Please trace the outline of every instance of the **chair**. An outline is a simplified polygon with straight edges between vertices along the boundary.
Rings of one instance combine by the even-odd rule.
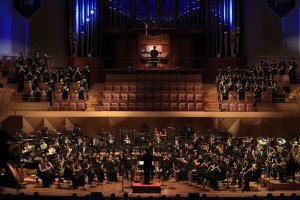
[[[187,95],[187,102],[194,102],[195,101],[194,94],[190,94],[192,93],[188,94]]]
[[[176,83],[172,83],[170,86],[170,90],[172,91],[176,91],[177,93],[178,89],[178,85]]]
[[[117,102],[113,102],[112,104],[111,102],[110,109],[112,111],[118,111],[119,110],[118,103]]]
[[[126,111],[127,104],[125,102],[121,102],[120,104],[119,102],[119,111]]]
[[[200,94],[196,94],[195,97],[195,101],[198,102],[203,101],[203,93],[198,93]]]
[[[236,103],[231,103],[229,106],[229,111],[232,112],[237,112],[237,107]]]
[[[129,90],[129,86],[127,85],[123,85],[121,86],[121,90],[123,93],[127,93]]]
[[[126,111],[135,111],[135,103],[133,102],[129,102],[127,105],[126,109],[128,110]]]
[[[142,93],[138,93],[137,95],[136,93],[136,98],[138,102],[143,102],[144,100],[144,94]]]
[[[158,102],[154,102],[152,108],[152,110],[157,111],[161,111],[162,109],[162,104]]]
[[[163,102],[169,102],[170,101],[169,96],[169,94],[167,93],[163,93],[161,96],[162,103]]]
[[[78,95],[76,93],[72,93],[70,96],[70,100],[77,100],[78,99]]]
[[[188,103],[187,106],[187,110],[190,111],[195,111],[195,103]]]
[[[104,90],[107,91],[112,91],[113,89],[112,85],[111,84],[107,84],[104,86]]]
[[[134,101],[132,102],[136,101],[136,94],[129,94],[129,95],[128,101],[132,101],[130,102]]]
[[[179,103],[178,109],[179,108],[178,110],[181,111],[186,111],[187,110],[186,103]]]
[[[135,104],[137,105],[136,106],[135,110],[139,111],[143,111],[145,106],[143,102],[139,102]]]
[[[145,101],[151,101],[153,98],[153,94],[151,93],[147,93],[144,95]]]
[[[116,82],[120,82],[121,80],[121,74],[114,74],[114,76],[113,81]]]
[[[85,103],[83,102],[78,102],[77,105],[77,110],[80,111],[85,111],[86,107]]]
[[[178,104],[173,102],[173,103],[170,104],[171,110],[172,111],[178,111]]]
[[[59,111],[59,103],[53,103],[52,110],[53,111]]]
[[[238,112],[245,112],[246,110],[246,105],[243,103],[239,103],[238,106]]]
[[[135,93],[137,89],[136,86],[137,85],[129,85],[129,92],[131,93]]]
[[[169,82],[170,81],[170,77],[169,74],[162,74],[162,82]]]
[[[153,110],[153,106],[152,102],[145,102],[144,105],[144,110],[147,111],[152,111]]]
[[[196,107],[195,110],[198,111],[204,111],[203,104],[204,103],[196,103]]]
[[[162,105],[162,111],[170,111],[171,109],[170,108],[170,104],[167,102],[163,102]]]
[[[153,100],[157,102],[161,100],[161,94],[159,93],[154,93],[153,98]]]
[[[185,83],[179,83],[178,86],[178,91],[181,92],[185,92],[186,91],[186,87]]]
[[[111,94],[105,93],[104,92],[103,99],[106,101],[111,101]]]
[[[170,101],[173,102],[178,102],[178,95],[174,93],[173,93],[171,94],[170,95]]]
[[[194,85],[187,85],[186,88],[187,92],[190,93],[194,92],[195,90]]]
[[[67,111],[68,109],[68,103],[64,102],[61,102],[60,105],[60,111]]]
[[[77,108],[76,103],[72,102],[71,104],[70,102],[70,111],[77,111]]]
[[[110,103],[107,102],[103,102],[102,105],[102,111],[110,111]]]
[[[163,92],[171,91],[170,90],[170,85],[168,83],[164,83],[162,86],[162,88],[161,88]]]
[[[110,82],[114,81],[114,79],[113,74],[106,74],[105,79],[106,77],[106,82]]]
[[[229,111],[229,104],[227,103],[222,103],[221,106],[221,111],[225,111],[225,112]]]
[[[120,100],[123,101],[127,102],[128,98],[128,95],[126,94],[122,94],[119,96],[121,96]]]
[[[197,82],[202,82],[202,75],[200,74],[194,74],[194,81]]]
[[[186,102],[186,94],[179,94],[178,97],[179,102]]]
[[[121,86],[119,85],[114,85],[113,87],[113,91],[118,93],[119,92],[121,91]]]
[[[247,104],[246,107],[246,111],[249,112],[253,112],[254,111],[253,106],[253,104]]]
[[[62,100],[62,97],[60,93],[56,93],[52,96],[54,97],[53,100]]]
[[[112,94],[112,101],[118,102],[120,99],[120,98],[119,94]]]

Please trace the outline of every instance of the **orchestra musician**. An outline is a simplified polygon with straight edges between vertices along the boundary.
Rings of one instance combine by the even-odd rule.
[[[119,172],[120,176],[124,176],[125,173],[126,179],[129,179],[129,176],[127,166],[128,166],[127,161],[127,156],[125,154],[123,149],[121,149],[118,157],[119,167]]]
[[[38,165],[37,173],[38,171],[38,177],[42,179],[42,183],[43,187],[50,187],[50,185],[54,182],[54,178],[55,180],[53,169],[54,171],[53,165],[49,162],[48,161],[46,157],[42,157]]]
[[[101,183],[104,181],[104,171],[103,162],[101,160],[100,155],[95,152],[92,156],[91,159],[92,166],[92,170],[97,177],[98,178],[98,182]]]
[[[107,159],[106,162],[107,177],[107,181],[116,182],[118,182],[117,175],[115,168],[115,161],[112,154],[109,154]]]
[[[83,159],[83,161],[81,165],[83,174],[85,174],[88,178],[88,183],[90,184],[94,182],[94,173],[91,168],[90,164],[88,162],[88,156],[84,156]]]
[[[253,166],[247,170],[244,174],[244,186],[243,190],[246,191],[250,191],[250,187],[249,183],[250,181],[254,181],[257,182],[261,177],[262,171],[261,164],[262,163],[258,162],[254,164],[253,165]]]

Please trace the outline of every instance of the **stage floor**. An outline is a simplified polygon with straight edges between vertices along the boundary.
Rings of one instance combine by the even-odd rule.
[[[260,186],[256,187],[256,183],[252,184],[251,191],[247,191],[243,192],[240,188],[231,186],[226,188],[227,183],[220,183],[220,190],[215,191],[210,189],[206,186],[204,191],[203,189],[203,185],[198,185],[195,183],[170,181],[162,182],[159,180],[153,180],[153,182],[157,182],[161,184],[161,193],[133,193],[131,186],[133,182],[126,180],[123,181],[123,190],[122,187],[122,182],[120,177],[119,182],[105,182],[100,185],[100,184],[95,183],[91,185],[86,184],[85,187],[80,187],[75,190],[71,188],[71,183],[64,182],[64,184],[61,184],[61,188],[58,187],[58,183],[57,181],[49,188],[41,188],[41,180],[37,183],[31,179],[25,179],[26,184],[25,188],[17,189],[4,187],[0,188],[0,194],[7,194],[18,195],[19,193],[23,193],[30,196],[35,192],[39,192],[40,196],[49,196],[70,197],[75,192],[80,198],[92,192],[101,192],[105,197],[109,197],[113,193],[118,197],[122,197],[123,193],[126,192],[129,194],[129,197],[137,197],[138,195],[142,197],[147,197],[151,196],[155,197],[159,197],[162,195],[169,197],[175,197],[176,194],[180,194],[181,197],[188,197],[189,193],[199,193],[200,196],[205,193],[209,197],[217,197],[215,196],[224,197],[251,197],[256,194],[259,197],[266,197],[270,191],[274,196],[278,196],[283,192],[288,198],[292,193],[296,193],[299,198],[300,194],[300,190],[268,190],[267,186],[263,187]],[[300,175],[298,175],[296,180],[300,180]]]

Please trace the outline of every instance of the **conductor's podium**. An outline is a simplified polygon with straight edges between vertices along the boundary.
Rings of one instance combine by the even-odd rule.
[[[154,183],[145,184],[141,183],[132,183],[132,192],[135,193],[161,193],[161,184],[156,182]]]

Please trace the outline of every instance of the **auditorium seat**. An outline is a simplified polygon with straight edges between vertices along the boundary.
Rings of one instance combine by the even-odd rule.
[[[120,101],[127,102],[128,98],[128,95],[126,94],[120,94],[120,98],[121,96]]]
[[[162,79],[162,78],[161,74],[155,74],[153,78],[153,80],[157,85],[157,83],[161,83]]]
[[[187,110],[190,111],[195,111],[195,103],[188,103],[187,106]]]
[[[133,102],[137,101],[136,100],[136,94],[129,94],[129,98],[128,101]]]
[[[144,82],[146,78],[145,75],[146,74],[137,74],[137,81],[140,82]]]
[[[168,83],[170,80],[170,75],[168,74],[162,74],[162,82],[164,82]]]
[[[64,102],[61,102],[60,105],[60,111],[67,111],[68,109],[68,103]]]
[[[169,76],[170,83],[171,82],[175,83],[178,82],[177,75],[175,74],[170,74],[170,78]]]
[[[86,107],[85,103],[83,102],[78,102],[77,105],[77,110],[80,111],[85,111]]]
[[[113,90],[113,86],[110,84],[105,84],[104,89],[106,91],[112,91]]]
[[[77,111],[77,106],[75,102],[71,102],[73,103],[70,103],[70,111]]]
[[[238,106],[238,112],[245,112],[246,111],[246,107],[245,103],[239,103]]]
[[[139,83],[138,85],[137,83],[137,91],[140,92],[144,92],[145,88],[145,85],[143,83]]]
[[[113,87],[113,91],[116,92],[120,92],[121,90],[121,86],[119,85],[114,85]]]
[[[178,102],[178,94],[176,93],[177,94],[173,93],[171,94],[170,95],[170,101],[173,102]]]
[[[55,93],[53,96],[53,100],[61,100],[62,98],[61,94],[59,93]]]
[[[119,94],[114,93],[113,95],[112,93],[112,101],[117,102],[121,99],[120,98]]]
[[[145,85],[144,90],[147,92],[152,92],[154,89],[154,85],[151,83],[149,83]]]
[[[126,83],[126,86],[125,84],[121,86],[121,90],[123,93],[127,93],[129,91],[129,87]]]
[[[179,102],[186,102],[186,94],[184,93],[185,94],[182,93],[178,95],[178,98]]]
[[[152,111],[153,107],[153,106],[152,102],[145,102],[144,105],[144,110],[147,111]]]
[[[195,101],[198,102],[203,101],[203,93],[198,93],[200,94],[196,94],[195,97]]]
[[[119,111],[126,111],[126,105],[128,105],[124,102],[120,102],[119,105]]]
[[[153,94],[151,93],[146,93],[144,96],[144,100],[147,101],[152,101],[153,99]]]
[[[154,108],[151,110],[156,111],[161,111],[162,109],[162,104],[159,102],[154,102],[152,107]]]
[[[59,103],[53,103],[52,110],[53,111],[59,111]]]
[[[118,106],[118,102],[112,102],[110,106],[110,111],[118,111],[119,110]]]
[[[170,104],[167,102],[163,102],[162,105],[162,111],[170,111],[171,109],[170,108]]]
[[[137,89],[135,84],[131,84],[130,86],[129,84],[129,91],[130,93],[134,93],[138,90]]]
[[[195,85],[195,92],[197,93],[202,92],[203,87],[201,86],[203,85]]]
[[[186,103],[179,103],[178,110],[181,111],[186,111],[187,110]]]
[[[129,111],[135,111],[135,103],[133,102],[128,102],[127,105],[126,109]]]
[[[103,99],[106,101],[111,101],[111,94],[107,93],[104,93],[103,95]]]
[[[189,93],[188,95],[187,93],[187,102],[191,102],[189,103],[194,102],[195,102],[194,94]]]
[[[156,102],[160,102],[161,100],[161,94],[159,93],[154,93],[153,97],[153,101]]]
[[[189,84],[189,85],[186,86],[186,91],[189,93],[191,93],[195,91],[194,85]]]
[[[203,105],[203,103],[196,103],[196,109],[195,107],[196,111],[203,111],[204,110]]]
[[[169,94],[167,93],[163,93],[161,96],[161,101],[164,102],[169,102],[170,101],[169,96]]]
[[[230,103],[229,107],[229,111],[232,112],[237,112],[237,107],[236,103]]]
[[[194,80],[194,74],[187,74],[186,77],[186,82],[193,82]]]
[[[114,74],[114,76],[113,81],[116,82],[120,82],[121,80],[121,74]]]
[[[157,93],[161,91],[162,89],[162,85],[158,82],[159,83],[154,82],[157,84],[154,84],[154,91]]]
[[[170,91],[170,85],[168,83],[164,83],[166,84],[163,84],[161,90],[162,88],[163,93],[164,92]]]
[[[102,105],[102,111],[110,111],[110,103],[107,102],[103,102]]]
[[[177,74],[177,81],[182,82],[186,82],[186,75],[184,74]]]
[[[177,92],[178,91],[178,87],[177,83],[173,83],[171,84],[170,85],[170,90],[172,91],[176,91]]]
[[[224,111],[225,112],[229,111],[229,104],[227,103],[222,103],[221,106],[221,111]]]
[[[138,111],[144,111],[145,107],[144,103],[142,102],[138,102],[137,101],[135,110]]]
[[[106,74],[106,82],[113,82],[114,80],[113,74]]]
[[[171,110],[172,111],[178,111],[178,104],[173,102],[170,104]]]
[[[72,93],[70,96],[70,100],[77,100],[78,98],[78,97],[77,93]]]
[[[253,112],[254,111],[253,104],[247,104],[246,107],[246,111],[249,112]]]
[[[200,74],[194,74],[194,82],[202,82],[202,75]]]
[[[186,92],[186,86],[184,82],[180,82],[179,84],[178,82],[178,91],[181,92]]]

